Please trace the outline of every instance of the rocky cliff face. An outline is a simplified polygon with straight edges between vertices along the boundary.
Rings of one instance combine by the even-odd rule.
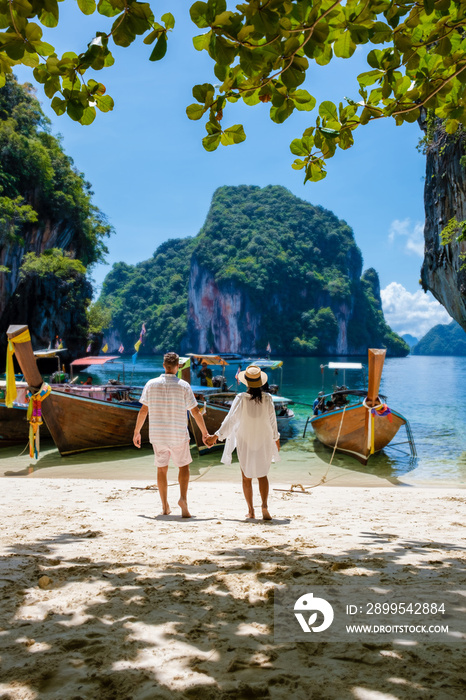
[[[407,354],[409,348],[385,325],[381,305],[379,280],[376,271],[370,270],[361,277],[362,258],[350,228],[329,212],[298,199],[282,187],[271,186],[264,188],[240,186],[219,188],[214,195],[206,222],[195,243],[189,272],[187,330],[182,342],[182,351],[211,352],[263,353],[269,341],[275,353],[291,354],[365,355],[368,346],[387,347],[389,354]]]
[[[23,229],[22,241],[0,244],[0,265],[7,267],[10,271],[0,273],[0,328],[5,330],[9,323],[29,323],[33,347],[47,347],[48,340],[52,341],[56,335],[62,336],[66,335],[62,315],[63,303],[67,300],[62,297],[64,285],[55,285],[52,279],[38,287],[37,280],[20,283],[19,272],[25,254],[32,251],[38,255],[51,248],[60,248],[75,254],[71,230],[65,221],[52,225],[49,220],[39,226],[30,226]],[[87,298],[92,298],[92,290],[89,284]]]
[[[463,133],[449,137],[439,128],[435,132],[427,150],[426,179],[424,196],[426,220],[424,235],[425,239],[425,255],[421,273],[421,279],[424,290],[429,290],[447,310],[454,319],[466,330],[466,270],[460,270],[466,261],[460,257],[466,253],[466,241],[459,242],[455,239],[448,245],[442,245],[440,235],[451,219],[455,218],[459,222],[466,221],[466,168],[460,161],[465,155],[465,137]]]
[[[26,281],[20,280],[1,317],[2,328],[7,329],[10,324],[27,324],[30,330],[33,349],[47,348],[51,342],[53,348],[56,335],[62,340],[69,353],[61,355],[65,362],[84,353],[87,341],[86,300],[92,297],[92,288],[89,282],[84,278],[77,280],[64,280],[52,275],[41,276],[29,275]]]

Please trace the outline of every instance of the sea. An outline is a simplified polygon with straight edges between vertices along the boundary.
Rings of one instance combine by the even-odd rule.
[[[349,456],[338,454],[333,457],[333,463],[344,469],[364,471],[382,479],[387,479],[395,483],[404,476],[412,476],[417,484],[427,482],[466,486],[466,357],[409,356],[402,358],[386,358],[379,393],[386,395],[388,405],[404,416],[410,423],[416,451],[414,457],[404,428],[400,429],[392,444],[371,458],[367,466],[363,467]],[[283,456],[288,456],[288,463],[302,465],[303,476],[307,474],[306,465],[317,460],[327,465],[332,459],[332,450],[322,445],[315,439],[311,425],[306,426],[307,420],[312,413],[312,404],[319,391],[329,392],[335,383],[340,385],[344,383],[351,388],[365,389],[365,380],[361,370],[347,370],[344,377],[340,369],[338,377],[325,366],[330,362],[365,362],[360,358],[284,358],[282,369],[269,371],[269,383],[280,384],[280,395],[293,400],[295,417],[281,437]],[[118,376],[127,383],[140,385],[163,372],[161,356],[138,356],[136,364],[126,359],[94,369],[92,376],[95,383],[103,383]],[[244,390],[235,380],[239,362],[231,359],[224,372],[229,387]],[[200,457],[197,471],[202,472],[203,459],[209,466],[213,457]],[[243,370],[248,363],[242,362]]]

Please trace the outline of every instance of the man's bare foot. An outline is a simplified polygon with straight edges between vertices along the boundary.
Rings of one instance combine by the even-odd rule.
[[[255,519],[255,514],[254,510],[252,510],[247,513],[245,517],[247,519]]]
[[[162,510],[162,515],[169,515],[171,512],[171,510],[168,504],[168,502],[165,506],[164,504]]]
[[[185,500],[181,499],[178,501],[178,505],[180,506],[183,518],[190,518],[191,516],[187,506],[187,502]]]
[[[269,512],[267,507],[263,506],[262,507],[262,516],[264,520],[272,520],[272,518]]]

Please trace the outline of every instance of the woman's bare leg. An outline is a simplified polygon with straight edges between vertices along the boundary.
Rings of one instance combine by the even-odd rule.
[[[272,519],[269,513],[268,508],[268,501],[269,487],[268,476],[258,478],[259,485],[259,489],[262,501],[262,514],[264,520],[270,520]]]
[[[248,508],[248,512],[246,518],[254,519],[255,517],[253,502],[253,498],[252,479],[245,476],[242,471],[242,483],[243,491],[247,504]]]

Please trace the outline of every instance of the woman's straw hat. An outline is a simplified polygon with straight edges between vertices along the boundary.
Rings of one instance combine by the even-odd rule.
[[[246,368],[246,370],[239,373],[238,377],[239,381],[251,388],[255,388],[263,386],[268,380],[268,376],[265,372],[261,371],[260,367],[255,365],[251,365]]]

